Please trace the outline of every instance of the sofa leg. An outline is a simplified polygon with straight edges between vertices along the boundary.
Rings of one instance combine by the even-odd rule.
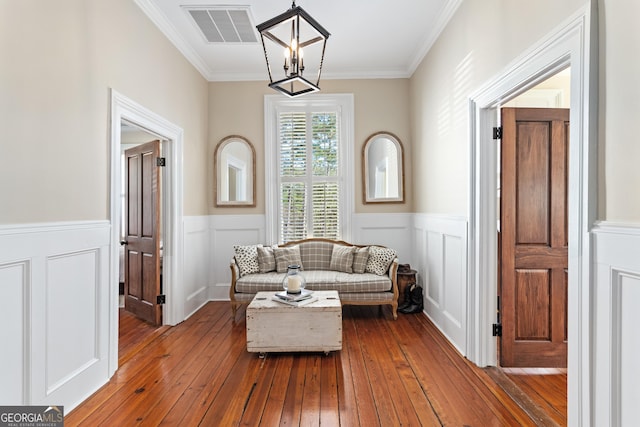
[[[398,316],[397,311],[397,307],[398,307],[397,303],[394,303],[390,306],[392,307],[392,311],[393,319],[396,320],[397,320]]]
[[[234,324],[236,320],[236,316],[238,308],[236,303],[235,302],[231,302],[232,316],[232,320]]]

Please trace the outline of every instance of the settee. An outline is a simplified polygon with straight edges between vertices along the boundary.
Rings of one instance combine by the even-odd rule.
[[[234,318],[239,307],[250,303],[257,292],[264,291],[282,291],[284,279],[289,265],[301,265],[300,274],[306,279],[306,290],[333,290],[338,291],[342,305],[391,305],[393,319],[397,319],[398,293],[397,277],[398,261],[395,250],[377,245],[356,245],[342,241],[319,238],[310,238],[275,246],[251,245],[234,245],[234,255],[230,264],[231,273],[230,298]]]

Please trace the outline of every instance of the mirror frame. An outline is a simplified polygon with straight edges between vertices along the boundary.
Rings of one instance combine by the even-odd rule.
[[[362,178],[363,204],[386,203],[405,203],[405,189],[404,180],[405,176],[404,167],[404,151],[402,143],[396,135],[390,132],[382,131],[370,135],[365,141],[362,151]],[[368,154],[371,144],[380,138],[390,139],[395,145],[399,152],[398,159],[398,164],[399,196],[392,198],[375,198],[369,197],[369,180],[367,179],[369,172],[368,160],[369,154]]]
[[[248,139],[238,135],[231,135],[222,139],[217,145],[214,154],[215,179],[214,188],[214,198],[216,207],[256,207],[256,153],[254,148]],[[225,147],[234,142],[240,142],[247,146],[250,152],[251,157],[250,164],[250,170],[251,176],[247,180],[252,186],[251,191],[248,192],[249,200],[245,201],[225,201],[221,200],[221,191],[220,186],[222,183],[220,172],[221,174],[222,169],[220,164],[222,151]]]

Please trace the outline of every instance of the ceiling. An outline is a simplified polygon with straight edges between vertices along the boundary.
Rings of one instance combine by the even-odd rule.
[[[297,0],[296,5],[301,7],[331,34],[327,42],[322,79],[377,78],[406,78],[411,76],[459,5],[462,0]],[[231,81],[268,80],[263,49],[255,26],[284,12],[291,7],[290,0],[216,0],[171,0],[134,0],[144,12],[208,81]],[[245,10],[250,22],[247,33],[255,32],[256,42],[208,42],[188,9],[220,8]]]

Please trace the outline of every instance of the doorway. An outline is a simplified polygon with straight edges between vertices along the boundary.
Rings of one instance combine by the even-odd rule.
[[[183,213],[183,133],[182,129],[130,99],[111,89],[110,93],[111,103],[110,129],[111,141],[111,155],[110,216],[112,224],[111,231],[110,283],[109,338],[109,375],[113,375],[118,367],[119,303],[119,271],[120,229],[119,222],[122,210],[122,157],[121,148],[122,122],[129,123],[163,141],[163,154],[165,161],[162,204],[163,256],[163,292],[165,299],[162,323],[166,325],[174,325],[184,320],[184,292],[180,285],[183,271],[183,235],[182,231]]]
[[[571,111],[569,167],[569,263],[570,277],[568,287],[568,360],[567,365],[568,399],[568,416],[577,424],[590,424],[594,381],[592,377],[593,358],[591,350],[593,343],[591,321],[593,292],[591,288],[593,256],[589,231],[597,215],[597,166],[598,162],[597,133],[597,14],[589,5],[585,7],[532,47],[505,70],[483,85],[470,96],[470,130],[469,275],[468,304],[470,311],[467,340],[468,358],[481,367],[497,366],[496,338],[492,335],[497,307],[497,265],[495,255],[497,251],[496,145],[492,138],[492,128],[497,126],[497,108],[549,77],[570,66],[571,70]]]
[[[569,67],[496,109],[499,135],[496,153],[496,190],[497,280],[497,311],[496,321],[501,333],[496,339],[497,368],[488,370],[489,375],[522,407],[546,423],[567,424],[567,339],[568,229],[567,200],[570,100],[570,69]]]

